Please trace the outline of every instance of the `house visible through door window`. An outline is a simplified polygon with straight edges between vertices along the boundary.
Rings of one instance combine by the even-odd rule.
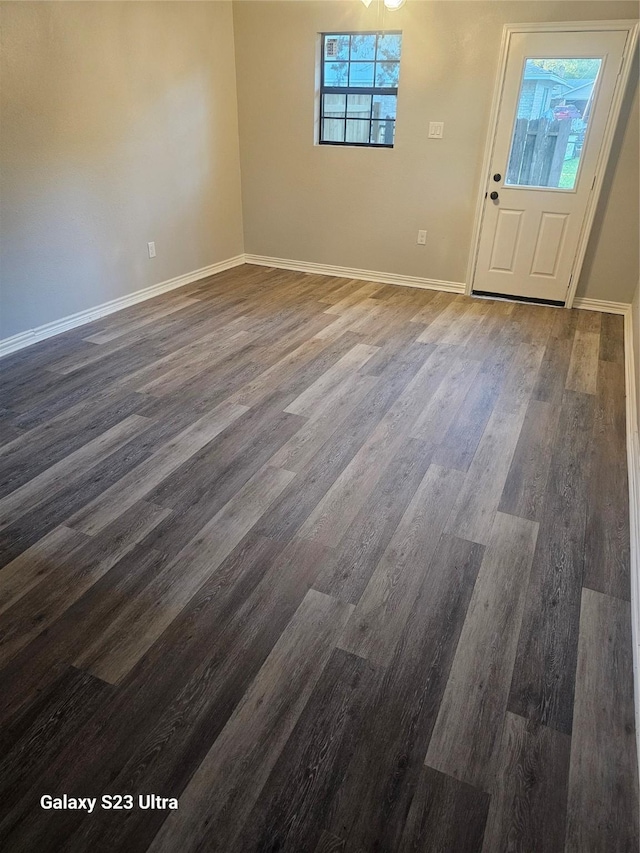
[[[530,186],[572,190],[576,186],[582,150],[594,104],[597,80],[602,62],[601,58],[526,58],[524,66],[506,179],[506,186]]]
[[[322,33],[320,120],[319,143],[324,144],[376,147],[394,147],[402,33],[385,31],[378,33]]]

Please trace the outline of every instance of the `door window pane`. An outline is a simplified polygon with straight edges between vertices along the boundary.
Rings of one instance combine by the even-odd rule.
[[[575,187],[580,159],[592,110],[596,83],[602,60],[581,58],[551,59],[526,59],[522,77],[505,183],[511,186],[529,186],[571,189]]]

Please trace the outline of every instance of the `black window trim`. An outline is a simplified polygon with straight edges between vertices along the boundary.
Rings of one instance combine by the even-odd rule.
[[[370,31],[329,31],[321,33],[320,103],[320,112],[318,126],[318,145],[393,149],[395,142],[395,133],[393,143],[379,143],[363,142],[331,141],[323,140],[322,135],[324,116],[324,94],[348,94],[392,95],[398,98],[398,87],[383,87],[341,86],[336,87],[325,86],[324,79],[325,53],[325,41],[326,37],[362,35],[403,35],[402,30],[372,30]],[[378,39],[376,39],[374,61],[374,68],[377,61]],[[372,98],[369,118],[370,126],[372,120],[373,98]],[[347,97],[345,97],[345,120],[346,122]],[[357,62],[371,62],[371,60],[353,60]],[[350,65],[352,61],[349,57],[347,61]]]

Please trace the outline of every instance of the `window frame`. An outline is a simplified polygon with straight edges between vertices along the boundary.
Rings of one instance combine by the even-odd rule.
[[[354,147],[384,149],[393,149],[395,144],[395,133],[397,121],[397,103],[399,86],[395,87],[357,86],[326,86],[324,81],[325,61],[325,41],[326,37],[364,35],[374,35],[378,37],[382,35],[403,35],[403,30],[334,31],[320,32],[320,87],[318,133],[318,144],[342,147]],[[371,127],[374,95],[391,95],[396,97],[396,116],[394,120],[394,141],[390,143],[354,142],[341,141],[323,140],[324,104],[324,94],[345,94],[345,112],[344,121],[347,121],[348,95],[372,95],[369,117],[369,130],[371,135]],[[375,71],[378,49],[378,39],[377,37],[373,62]],[[398,63],[399,68],[401,60],[401,56],[396,60],[384,60]],[[350,67],[352,61],[350,57],[346,61]],[[356,119],[363,121],[367,119]]]

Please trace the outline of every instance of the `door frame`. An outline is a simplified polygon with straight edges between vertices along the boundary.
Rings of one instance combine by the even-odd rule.
[[[518,24],[505,24],[503,28],[498,67],[495,83],[482,165],[481,179],[476,206],[469,259],[467,269],[465,291],[467,295],[472,295],[486,195],[490,186],[492,161],[498,120],[502,99],[509,49],[512,35],[519,33],[590,32],[599,31],[627,31],[626,42],[601,145],[596,164],[596,173],[581,228],[576,254],[572,265],[565,307],[572,307],[603,182],[638,39],[640,22],[635,20],[605,20],[601,21],[545,22]]]

